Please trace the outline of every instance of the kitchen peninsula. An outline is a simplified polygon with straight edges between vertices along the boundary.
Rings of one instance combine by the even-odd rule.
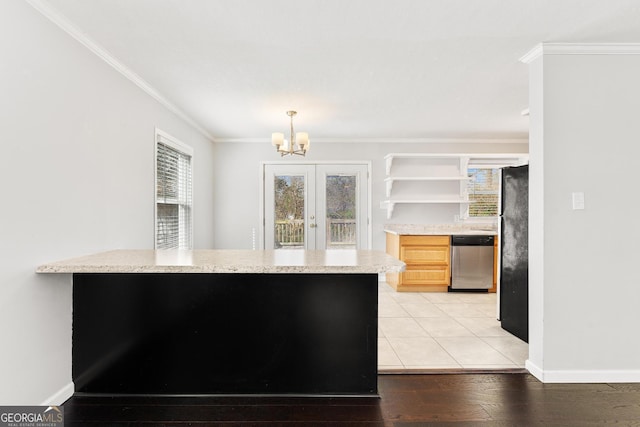
[[[76,393],[175,395],[225,394],[310,395],[377,395],[377,298],[378,274],[403,271],[404,263],[380,251],[352,250],[307,251],[299,250],[206,250],[184,251],[118,250],[43,265],[37,268],[37,273],[65,273],[73,275],[73,310],[72,375]]]

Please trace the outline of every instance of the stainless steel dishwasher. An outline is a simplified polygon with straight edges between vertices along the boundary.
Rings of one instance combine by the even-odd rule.
[[[494,255],[494,236],[484,235],[459,235],[451,237],[451,290],[491,289],[493,285]]]

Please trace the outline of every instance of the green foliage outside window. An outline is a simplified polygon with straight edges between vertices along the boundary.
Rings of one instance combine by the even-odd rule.
[[[473,179],[469,181],[468,188],[468,197],[471,202],[469,206],[469,217],[493,217],[499,215],[499,201],[500,173],[500,169],[490,169],[470,168],[467,175]]]

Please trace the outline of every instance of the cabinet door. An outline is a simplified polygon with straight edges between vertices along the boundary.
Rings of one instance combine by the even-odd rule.
[[[401,236],[400,257],[407,264],[406,271],[401,275],[400,284],[406,286],[408,291],[412,289],[423,291],[445,291],[450,282],[450,236]]]
[[[404,246],[449,246],[450,244],[450,236],[442,235],[401,235],[400,238],[400,244]]]
[[[449,263],[450,251],[448,246],[403,246],[401,249],[401,259],[404,260],[407,265],[419,264],[420,265],[442,265],[447,266]]]
[[[450,255],[449,236],[402,236],[401,243],[400,258],[408,264],[449,266],[450,261]]]
[[[441,266],[439,267],[435,266],[427,269],[407,270],[402,274],[402,285],[449,285],[449,270],[448,266]]]

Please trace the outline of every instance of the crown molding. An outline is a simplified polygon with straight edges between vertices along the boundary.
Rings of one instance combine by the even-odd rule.
[[[617,55],[633,55],[640,54],[640,43],[540,43],[530,50],[530,51],[520,58],[521,62],[528,64],[543,55]]]
[[[424,144],[446,143],[444,144],[471,143],[478,144],[482,143],[501,144],[528,144],[529,140],[526,136],[521,138],[422,138],[310,138],[312,143],[331,144],[359,143],[382,144],[418,143]],[[215,143],[252,143],[271,144],[271,138],[216,138]]]
[[[145,80],[122,63],[70,21],[61,13],[54,8],[45,0],[26,0],[32,7],[84,46],[123,76],[129,80],[162,105],[182,119],[208,139],[213,141],[214,137],[198,123],[183,111],[171,102]]]

